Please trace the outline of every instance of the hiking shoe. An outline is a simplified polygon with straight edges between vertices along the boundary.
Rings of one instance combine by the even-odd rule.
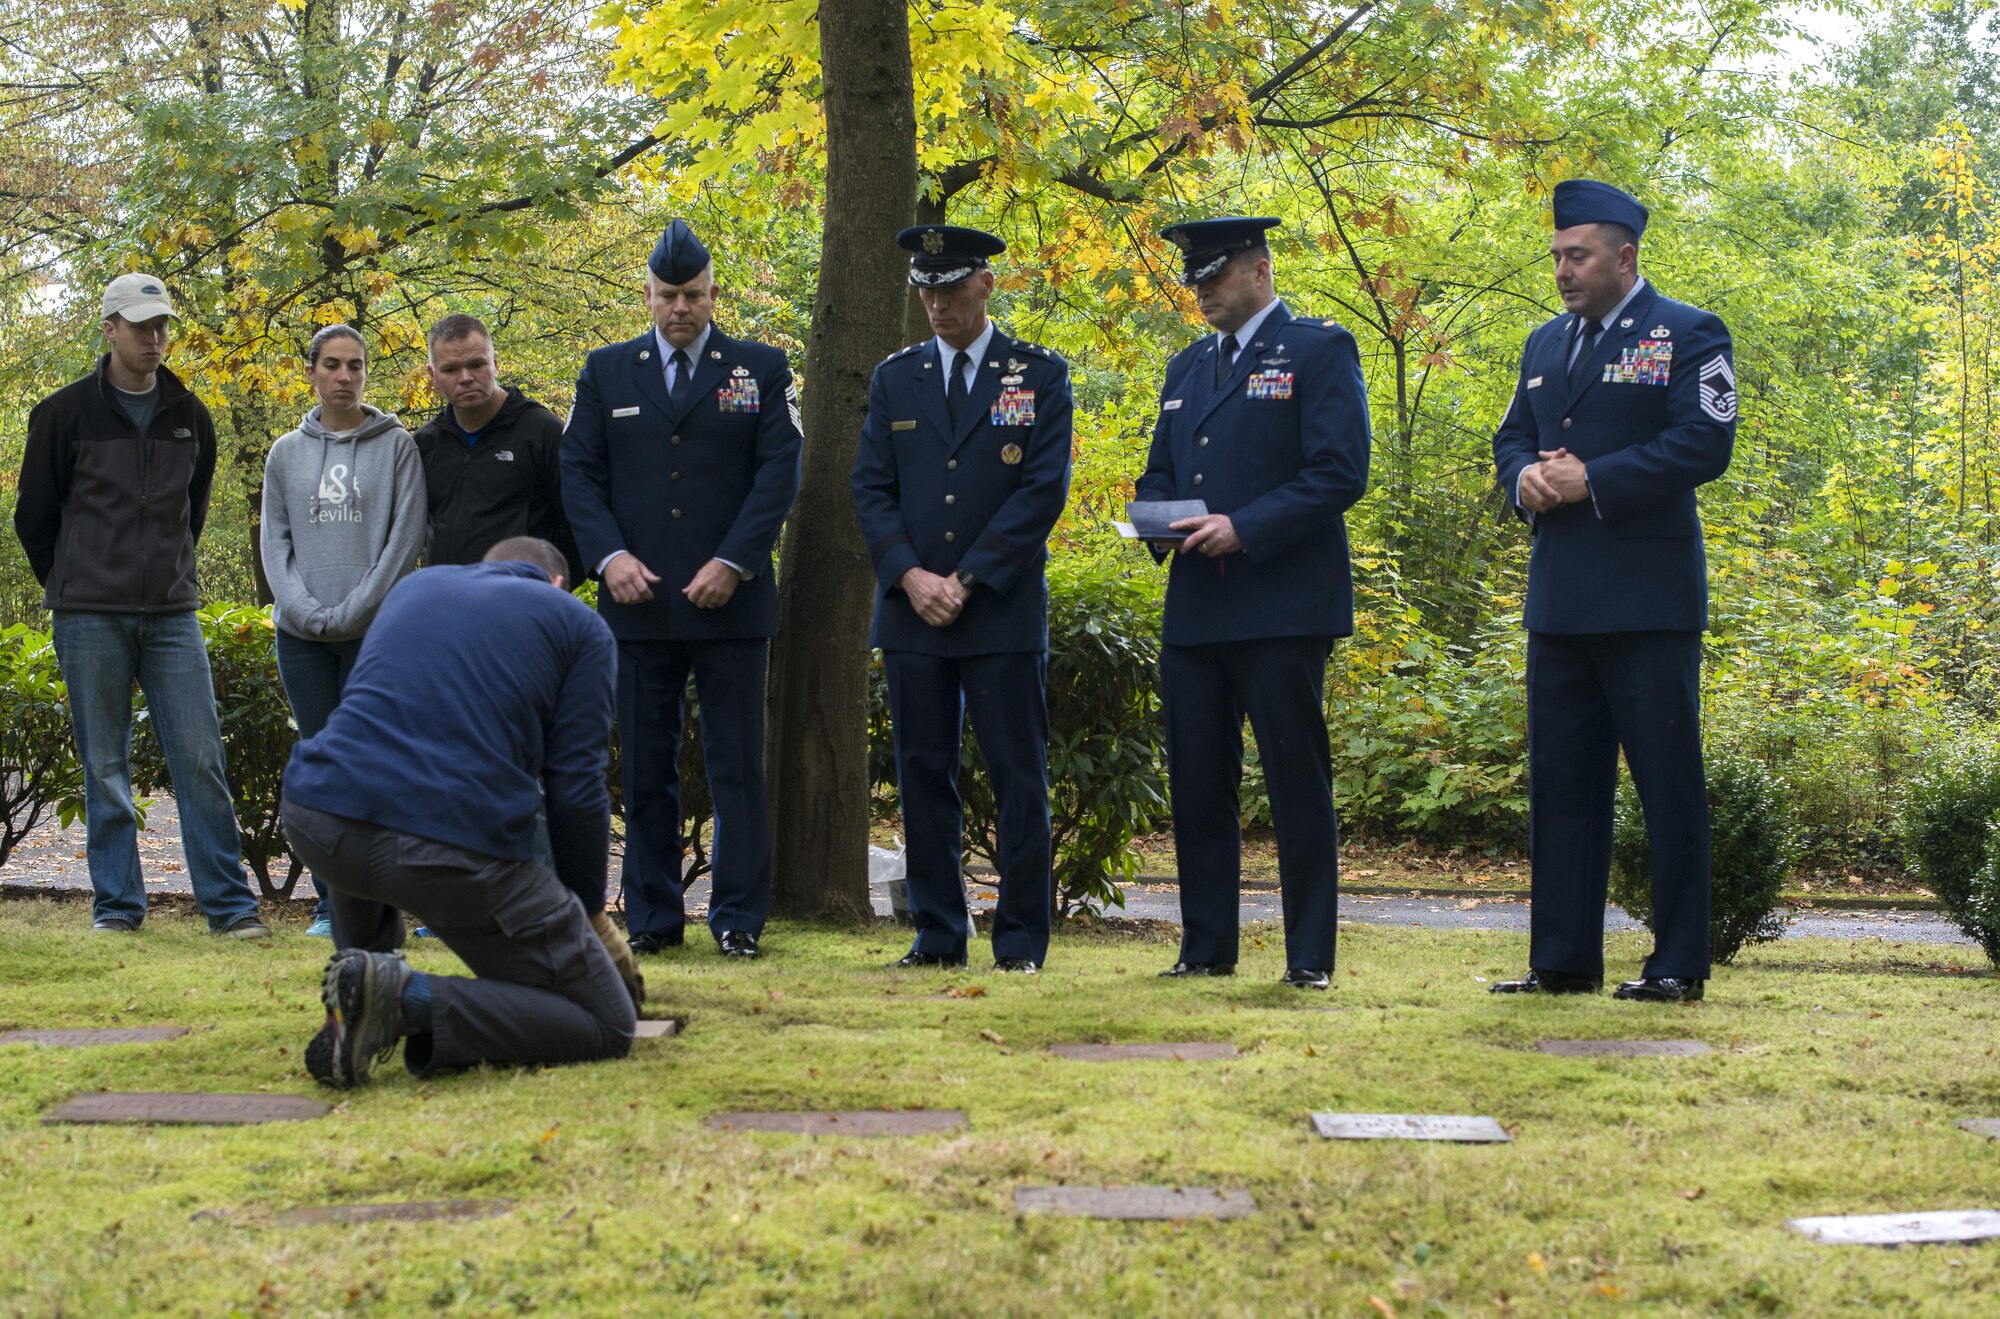
[[[307,937],[333,939],[333,928],[330,916],[322,915],[315,917],[304,931]]]
[[[125,934],[136,933],[137,925],[128,919],[116,917],[105,917],[94,920],[92,927],[94,933],[114,933]]]
[[[365,1082],[370,1066],[388,1061],[404,1032],[400,995],[412,971],[400,956],[344,948],[330,958],[323,975],[322,998],[328,1012],[326,1023],[306,1049],[306,1066],[316,1080],[334,1089],[347,1089]]]
[[[227,937],[237,939],[262,939],[271,937],[272,930],[255,915],[248,915],[238,919],[221,932]]]

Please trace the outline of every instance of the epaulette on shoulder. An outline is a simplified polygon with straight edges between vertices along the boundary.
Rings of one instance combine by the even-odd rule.
[[[920,340],[891,354],[882,361],[886,362],[897,360],[916,352],[923,348],[929,340]]]
[[[1062,360],[1059,355],[1049,348],[1022,339],[1012,339],[1013,348],[1053,361],[1058,361]]]
[[[1322,330],[1339,331],[1345,330],[1340,322],[1333,318],[1327,317],[1296,317],[1285,325],[1286,329],[1296,326]]]

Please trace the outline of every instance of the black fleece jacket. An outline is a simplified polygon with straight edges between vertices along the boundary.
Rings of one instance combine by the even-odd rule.
[[[216,458],[216,435],[207,407],[166,367],[158,368],[158,404],[144,433],[111,395],[107,354],[92,372],[42,400],[31,412],[13,524],[50,609],[123,613],[162,613],[194,610],[198,605],[194,544],[205,522]]]
[[[559,451],[564,424],[554,414],[513,387],[504,387],[507,401],[479,433],[476,445],[468,445],[448,405],[413,436],[423,462],[429,505],[430,537],[426,562],[434,566],[477,563],[491,546],[506,538],[527,534],[552,542],[570,564],[569,585],[578,586],[586,576],[561,500]]]

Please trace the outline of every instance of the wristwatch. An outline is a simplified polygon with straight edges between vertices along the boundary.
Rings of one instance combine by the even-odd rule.
[[[963,588],[970,591],[976,584],[977,580],[974,574],[969,571],[961,569],[955,573],[956,578]]]

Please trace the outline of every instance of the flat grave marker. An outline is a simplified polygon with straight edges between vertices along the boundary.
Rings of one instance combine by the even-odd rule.
[[[158,1027],[48,1029],[25,1029],[0,1032],[0,1045],[17,1044],[32,1044],[55,1048],[71,1048],[121,1044],[161,1042],[187,1034],[189,1028],[177,1026]]]
[[[636,1024],[634,1033],[635,1039],[660,1039],[677,1037],[683,1029],[683,1022],[677,1019],[639,1019]]]
[[[1511,1138],[1495,1119],[1486,1116],[1314,1113],[1309,1116],[1317,1133],[1328,1139],[1393,1139],[1443,1141],[1467,1143],[1509,1143]]]
[[[1085,1061],[1162,1060],[1171,1061],[1212,1061],[1238,1058],[1239,1054],[1236,1044],[1213,1042],[1157,1042],[1122,1044],[1078,1043],[1061,1043],[1050,1046],[1050,1053],[1062,1058]]]
[[[1247,1217],[1257,1209],[1250,1193],[1235,1189],[1138,1185],[1097,1187],[1067,1186],[1016,1188],[1014,1205],[1019,1213],[1044,1212],[1067,1216],[1142,1221],[1167,1221],[1193,1218],[1232,1219]]]
[[[1679,1057],[1709,1054],[1714,1051],[1707,1043],[1697,1040],[1583,1039],[1542,1039],[1536,1047],[1545,1054],[1570,1057]]]
[[[1957,1125],[1962,1129],[1991,1138],[2000,1139],[2000,1119],[1988,1118],[1961,1119]]]
[[[865,1137],[933,1134],[967,1127],[966,1113],[956,1109],[887,1110],[717,1113],[706,1119],[710,1129],[819,1135]]]
[[[130,1093],[98,1092],[77,1095],[43,1116],[43,1124],[90,1124],[239,1125],[278,1121],[298,1121],[322,1117],[333,1109],[330,1103],[297,1095],[275,1094]]]
[[[2000,1213],[1989,1209],[1898,1214],[1811,1217],[1786,1220],[1787,1228],[1823,1244],[1875,1245],[1890,1246],[1909,1244],[1968,1243],[2000,1238]]]
[[[280,1213],[273,1221],[274,1226],[430,1221],[449,1219],[484,1219],[510,1213],[513,1202],[509,1200],[485,1200],[459,1199],[455,1200],[315,1206],[299,1207]]]

